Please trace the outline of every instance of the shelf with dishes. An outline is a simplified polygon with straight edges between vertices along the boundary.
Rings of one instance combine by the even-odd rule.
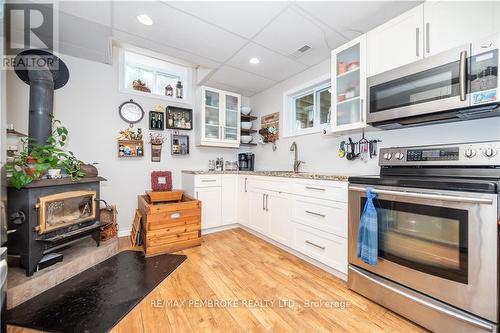
[[[243,106],[241,109],[240,118],[241,122],[240,137],[240,145],[245,146],[256,146],[257,144],[253,142],[255,138],[252,134],[257,133],[258,130],[252,129],[253,125],[253,121],[258,119],[258,117],[250,115],[252,108]]]

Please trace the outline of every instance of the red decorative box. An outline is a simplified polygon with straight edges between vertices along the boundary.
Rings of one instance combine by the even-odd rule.
[[[151,174],[151,187],[153,191],[172,191],[172,176],[171,171],[153,171]]]

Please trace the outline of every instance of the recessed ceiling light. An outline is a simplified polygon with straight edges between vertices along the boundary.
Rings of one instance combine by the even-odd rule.
[[[144,25],[151,26],[153,24],[153,20],[147,15],[146,14],[142,14],[137,16],[137,20],[142,24]]]
[[[251,64],[255,65],[260,63],[260,60],[258,58],[254,57],[249,60],[250,64]]]

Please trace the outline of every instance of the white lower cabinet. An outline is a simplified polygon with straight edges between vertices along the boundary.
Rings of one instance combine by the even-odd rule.
[[[251,190],[248,195],[249,199],[249,208],[250,212],[249,217],[249,227],[254,230],[262,234],[267,235],[268,231],[268,215],[265,209],[266,198],[266,194],[264,192]]]
[[[222,200],[221,195],[222,191],[221,187],[208,187],[204,188],[196,188],[195,193],[196,198],[202,202],[202,229],[206,229],[211,228],[218,227],[222,225],[221,211],[222,211]]]
[[[284,245],[290,246],[291,229],[290,225],[291,205],[289,195],[281,193],[269,193],[266,198],[266,209],[269,221],[268,224],[268,236],[272,239]]]
[[[341,272],[347,273],[347,239],[325,232],[296,223],[294,223],[293,230],[293,242],[292,247],[296,250],[306,255],[323,263],[328,266],[332,267]]]
[[[222,225],[225,225],[237,223],[238,219],[238,199],[239,189],[238,178],[239,178],[237,174],[226,174],[221,176],[221,185],[222,208]]]
[[[249,210],[249,202],[248,181],[248,177],[244,176],[240,176],[238,180],[238,223],[248,227],[250,218],[249,215],[250,211]]]

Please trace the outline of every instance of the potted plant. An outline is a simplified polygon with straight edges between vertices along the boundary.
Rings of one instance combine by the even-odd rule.
[[[47,173],[51,177],[56,178],[61,177],[62,169],[71,177],[76,180],[84,176],[81,167],[83,163],[76,158],[72,152],[63,149],[66,143],[68,132],[66,128],[60,125],[60,121],[54,119],[53,124],[54,129],[44,145],[33,143],[29,145],[11,162],[6,164],[10,185],[19,189],[35,180],[39,179]],[[32,142],[32,139],[28,139],[28,142]]]

